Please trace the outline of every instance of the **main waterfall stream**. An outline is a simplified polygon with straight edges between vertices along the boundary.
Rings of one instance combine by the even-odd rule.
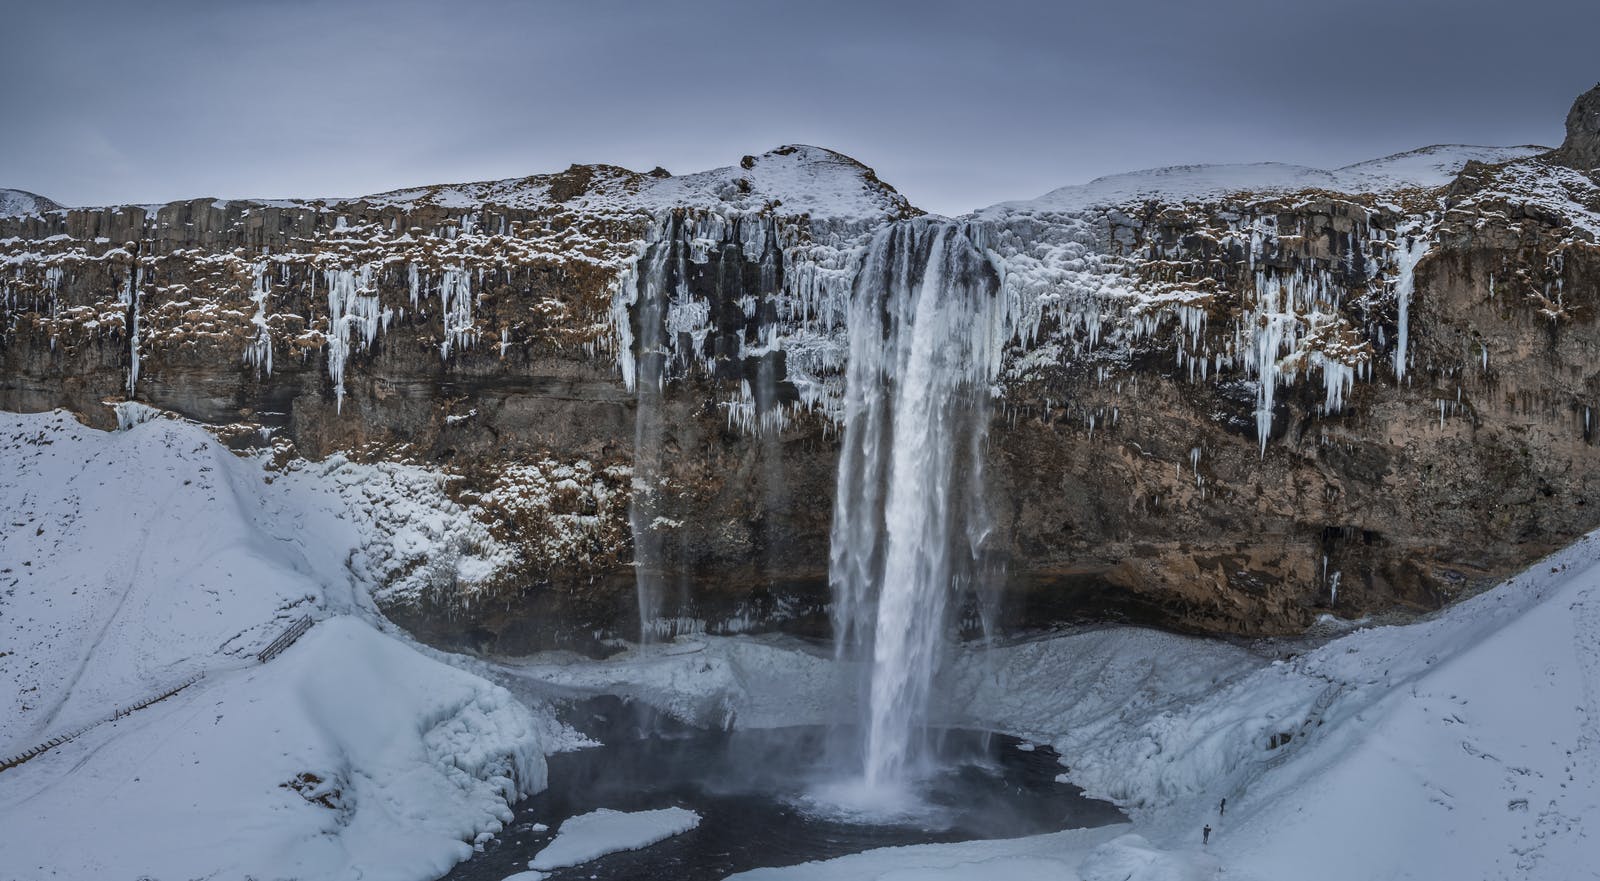
[[[927,723],[929,691],[945,637],[947,609],[959,585],[972,583],[980,572],[990,522],[984,505],[981,448],[987,432],[989,387],[998,370],[1005,334],[1005,313],[996,270],[979,246],[981,228],[918,219],[880,230],[871,243],[851,298],[844,441],[839,464],[830,560],[836,649],[842,659],[871,658],[861,753],[863,792],[868,799],[893,798],[927,755],[921,734]]]

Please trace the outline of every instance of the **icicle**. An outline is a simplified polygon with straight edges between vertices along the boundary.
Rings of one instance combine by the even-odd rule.
[[[134,267],[129,276],[127,284],[119,297],[119,303],[126,306],[129,317],[129,338],[130,366],[127,383],[127,394],[130,399],[134,398],[141,368],[140,337],[142,289],[142,263],[136,254]]]
[[[265,258],[254,264],[250,299],[257,306],[251,322],[255,329],[255,335],[244,350],[244,361],[255,367],[258,377],[264,373],[270,375],[273,369],[273,348],[267,317],[267,303],[270,291],[270,282],[267,272],[269,264]]]
[[[353,327],[358,333],[361,350],[367,348],[376,338],[382,317],[376,292],[371,286],[373,267],[369,265],[356,270],[345,269],[327,270],[323,274],[328,287],[329,325],[327,340],[329,373],[335,389],[336,412],[342,413],[342,402],[345,396],[344,369],[351,350],[350,335]]]
[[[448,360],[453,349],[467,348],[476,340],[476,334],[472,314],[473,297],[471,281],[467,269],[463,266],[444,270],[440,281],[439,292],[442,308],[443,339],[440,344],[441,359]]]
[[[1414,269],[1431,247],[1431,231],[1426,236],[1417,232],[1426,222],[1419,219],[1403,226],[1396,231],[1403,239],[1397,257],[1397,273],[1394,290],[1397,306],[1397,335],[1394,368],[1397,381],[1404,381],[1406,373],[1408,357],[1409,315],[1414,286]]]

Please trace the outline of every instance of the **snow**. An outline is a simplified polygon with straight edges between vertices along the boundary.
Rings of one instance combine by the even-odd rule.
[[[842,154],[824,148],[790,144],[750,158],[740,164],[678,176],[646,175],[611,166],[575,166],[564,174],[535,175],[526,178],[415,188],[372,195],[359,200],[375,206],[432,204],[448,208],[476,208],[491,204],[517,208],[534,208],[561,205],[572,210],[599,212],[643,212],[654,214],[675,208],[702,209],[729,213],[770,209],[787,216],[809,215],[815,220],[880,220],[916,213],[902,195],[877,180],[869,168]],[[557,180],[576,173],[586,176],[587,186],[580,192],[559,200],[552,194]]]
[[[26,191],[0,188],[0,217],[34,215],[61,209],[60,205],[49,199]]]
[[[470,854],[472,838],[511,819],[508,800],[543,785],[544,763],[535,721],[501,689],[425,657],[352,617],[325,620],[271,664],[213,672],[201,685],[6,772],[0,783],[0,813],[9,841],[0,871],[99,878],[113,872],[132,877],[183,878],[213,875],[430,879]]]
[[[1488,211],[1500,214],[1497,201],[1521,206],[1532,214],[1561,218],[1590,243],[1600,242],[1600,184],[1581,172],[1541,160],[1511,163],[1498,169],[1483,190],[1469,194],[1451,207],[1454,212]]]
[[[547,870],[578,865],[618,851],[641,849],[696,828],[702,819],[696,812],[678,807],[634,812],[599,809],[589,813],[572,817],[562,823],[553,841],[538,853],[530,863],[530,869]]]
[[[0,723],[0,752],[9,756],[205,673],[204,679],[166,699],[100,726],[0,774],[0,877],[297,877],[436,878],[511,818],[510,803],[545,786],[544,752],[571,742],[550,717],[513,698],[510,693],[387,631],[348,561],[366,528],[337,484],[263,472],[260,461],[235,457],[197,426],[131,409],[125,431],[90,430],[62,413],[0,414],[7,466],[0,470],[0,503],[11,523],[0,535]],[[259,665],[252,655],[305,612],[318,622],[274,661]]]
[[[1002,203],[978,212],[979,216],[991,217],[1014,213],[1071,212],[1157,200],[1169,204],[1216,201],[1231,195],[1246,194],[1261,196],[1317,190],[1348,194],[1392,192],[1407,189],[1432,189],[1448,185],[1468,161],[1499,163],[1532,157],[1547,148],[1533,146],[1495,147],[1464,145],[1437,145],[1330,170],[1272,162],[1245,164],[1189,165],[1167,167],[1106,176],[1087,183],[1059,188],[1033,200]]]

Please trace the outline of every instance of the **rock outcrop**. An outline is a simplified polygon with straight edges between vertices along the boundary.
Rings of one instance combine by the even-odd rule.
[[[1566,134],[1563,144],[1550,154],[1551,160],[1566,166],[1591,173],[1600,168],[1600,83],[1577,99],[1570,110],[1566,120]]]
[[[987,446],[961,467],[983,468],[995,527],[983,541],[1004,569],[1001,624],[1018,628],[1111,615],[1204,633],[1297,633],[1319,616],[1434,609],[1600,524],[1594,407],[1600,402],[1600,186],[1582,171],[1593,147],[1594,91],[1576,105],[1561,149],[1433,148],[1330,172],[1279,166],[1170,169],[1111,178],[951,221],[928,220],[861,164],[822,149],[792,146],[697,176],[580,165],[558,175],[391,193],[346,202],[182,202],[154,208],[52,209],[0,217],[0,407],[25,410],[67,407],[94,424],[115,424],[110,402],[132,399],[210,424],[242,450],[262,450],[280,468],[335,455],[424,465],[479,530],[395,562],[378,600],[395,620],[436,643],[508,653],[637,633],[636,584],[660,594],[655,628],[825,630],[831,525],[851,299],[876,296],[860,265],[871,237],[890,223],[949,224],[991,260],[998,374]]]

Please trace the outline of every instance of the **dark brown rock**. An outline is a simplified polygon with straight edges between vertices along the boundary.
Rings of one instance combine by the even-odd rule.
[[[1592,172],[1600,168],[1600,83],[1576,99],[1566,118],[1566,136],[1563,144],[1549,155],[1553,161],[1586,172]]]

